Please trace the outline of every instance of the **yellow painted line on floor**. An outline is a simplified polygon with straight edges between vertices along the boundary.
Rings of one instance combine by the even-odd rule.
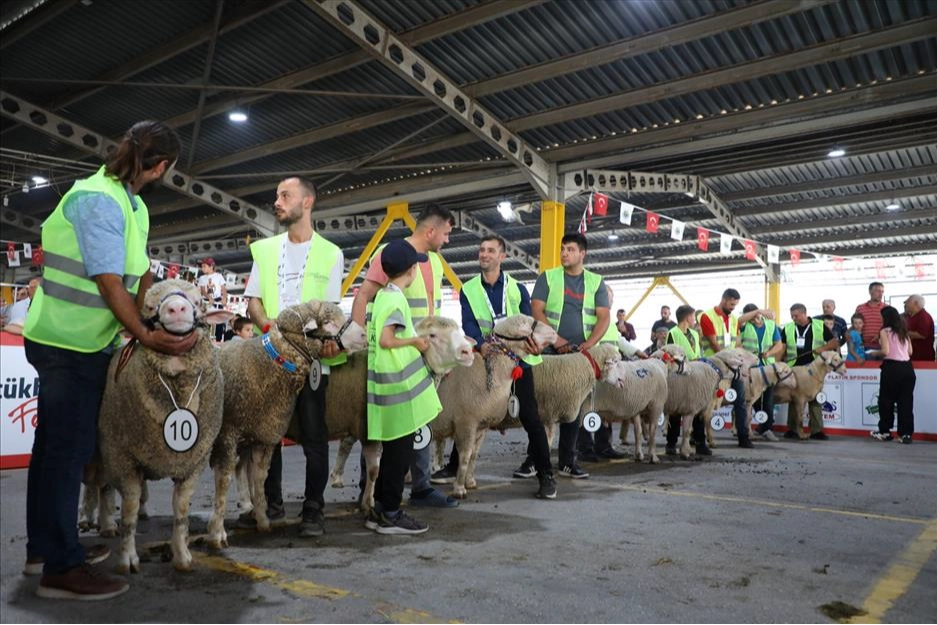
[[[271,584],[304,598],[341,599],[351,595],[350,591],[339,588],[319,584],[305,580],[297,580],[289,579],[275,571],[217,556],[211,556],[197,553],[193,553],[193,557],[201,564],[213,570],[235,574],[249,579],[256,582],[263,582]]]
[[[814,506],[803,504],[765,500],[733,496],[720,495],[641,486],[617,484],[601,484],[620,490],[694,498],[762,506],[860,517],[870,519],[925,525],[929,522],[929,519],[871,513],[849,510]]]
[[[937,550],[937,519],[932,519],[914,541],[909,544],[880,578],[861,607],[866,614],[841,621],[845,623],[881,623],[885,615],[894,605],[911,587],[922,569]]]
[[[393,622],[404,624],[415,624],[448,623],[455,624],[462,623],[462,621],[452,620],[445,621],[434,615],[424,611],[407,608],[402,609],[391,604],[379,604],[376,608],[377,612],[389,620]]]

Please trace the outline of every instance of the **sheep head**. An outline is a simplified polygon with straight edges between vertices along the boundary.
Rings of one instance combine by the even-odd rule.
[[[751,368],[759,365],[759,360],[756,355],[744,349],[735,348],[731,348],[720,351],[717,355],[720,359],[734,369],[739,368],[740,375],[744,378],[749,377],[749,372]],[[739,361],[741,364],[737,367],[729,362]]]
[[[673,373],[683,374],[686,360],[686,354],[683,348],[674,344],[668,344],[648,356],[662,361],[666,364],[668,374]]]
[[[276,321],[277,330],[294,344],[307,346],[310,350],[310,357],[317,358],[324,341],[339,338],[346,350],[353,351],[366,348],[366,339],[364,331],[358,324],[351,322],[346,326],[346,318],[340,307],[334,303],[316,300],[310,301],[289,307],[280,312]]]
[[[777,386],[796,388],[797,384],[796,379],[789,365],[782,362],[780,363],[774,363],[773,366],[777,374],[778,378]]]
[[[225,310],[209,310],[197,286],[183,280],[171,279],[154,284],[146,293],[141,314],[144,320],[155,328],[161,328],[172,334],[179,335],[190,334],[198,325],[225,323],[235,314]]]
[[[524,356],[527,352],[524,346],[527,338],[531,338],[541,350],[550,345],[554,344],[558,338],[558,334],[551,326],[537,321],[528,315],[518,314],[506,318],[500,321],[494,326],[493,333],[498,338],[511,343],[511,350]]]
[[[474,363],[473,340],[465,336],[457,322],[445,317],[433,316],[421,319],[416,325],[415,329],[418,335],[429,340],[430,348],[424,353],[424,357],[430,369],[437,375],[443,375],[458,365],[469,367]]]
[[[826,351],[821,353],[820,357],[831,370],[841,375],[846,375],[847,371],[844,360],[840,354],[834,351]]]

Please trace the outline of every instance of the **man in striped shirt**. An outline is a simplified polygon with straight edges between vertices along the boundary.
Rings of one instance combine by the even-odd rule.
[[[879,342],[879,333],[882,327],[881,309],[885,306],[883,301],[884,285],[880,282],[872,282],[868,287],[870,298],[869,302],[858,305],[855,312],[862,315],[864,319],[864,325],[862,333],[863,340],[866,350],[872,349],[877,350],[881,349]]]

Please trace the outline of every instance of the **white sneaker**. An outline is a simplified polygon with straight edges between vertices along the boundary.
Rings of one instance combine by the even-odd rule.
[[[772,430],[768,430],[761,434],[761,435],[764,440],[771,442],[778,442],[778,438]]]

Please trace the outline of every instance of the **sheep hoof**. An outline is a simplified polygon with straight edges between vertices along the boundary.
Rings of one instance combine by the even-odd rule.
[[[471,482],[473,483],[467,483],[464,487],[468,490],[477,490],[478,486],[476,482]]]
[[[650,464],[659,464],[660,462],[659,457],[655,454],[651,456],[649,460]]]
[[[457,499],[465,499],[467,495],[467,493],[464,489],[462,490],[457,490],[453,489],[452,496]]]
[[[681,452],[680,455],[681,458],[685,460],[690,460],[691,458],[691,454]]]
[[[97,528],[97,525],[89,521],[79,521],[78,527],[81,532],[88,532],[92,530]]]
[[[645,457],[643,453],[638,453],[640,454],[635,454],[635,455],[634,459],[636,463],[640,463],[644,461]]]
[[[111,527],[109,528],[101,528],[99,531],[99,536],[106,538],[110,538],[118,536],[118,531],[116,527]]]
[[[331,480],[331,487],[336,488],[344,488],[343,478],[339,477],[337,477]]]
[[[122,575],[138,574],[140,572],[139,557],[136,557],[132,559],[128,558],[124,561],[120,562],[117,567],[117,572]]]
[[[185,573],[191,572],[193,569],[193,560],[190,554],[187,558],[175,559],[174,563],[174,567],[177,571]]]
[[[258,522],[257,527],[257,531],[260,533],[271,533],[271,526],[268,518],[263,521],[265,522]]]
[[[222,534],[221,536],[213,536],[209,537],[207,543],[210,550],[220,551],[228,547],[228,543],[226,534]]]

